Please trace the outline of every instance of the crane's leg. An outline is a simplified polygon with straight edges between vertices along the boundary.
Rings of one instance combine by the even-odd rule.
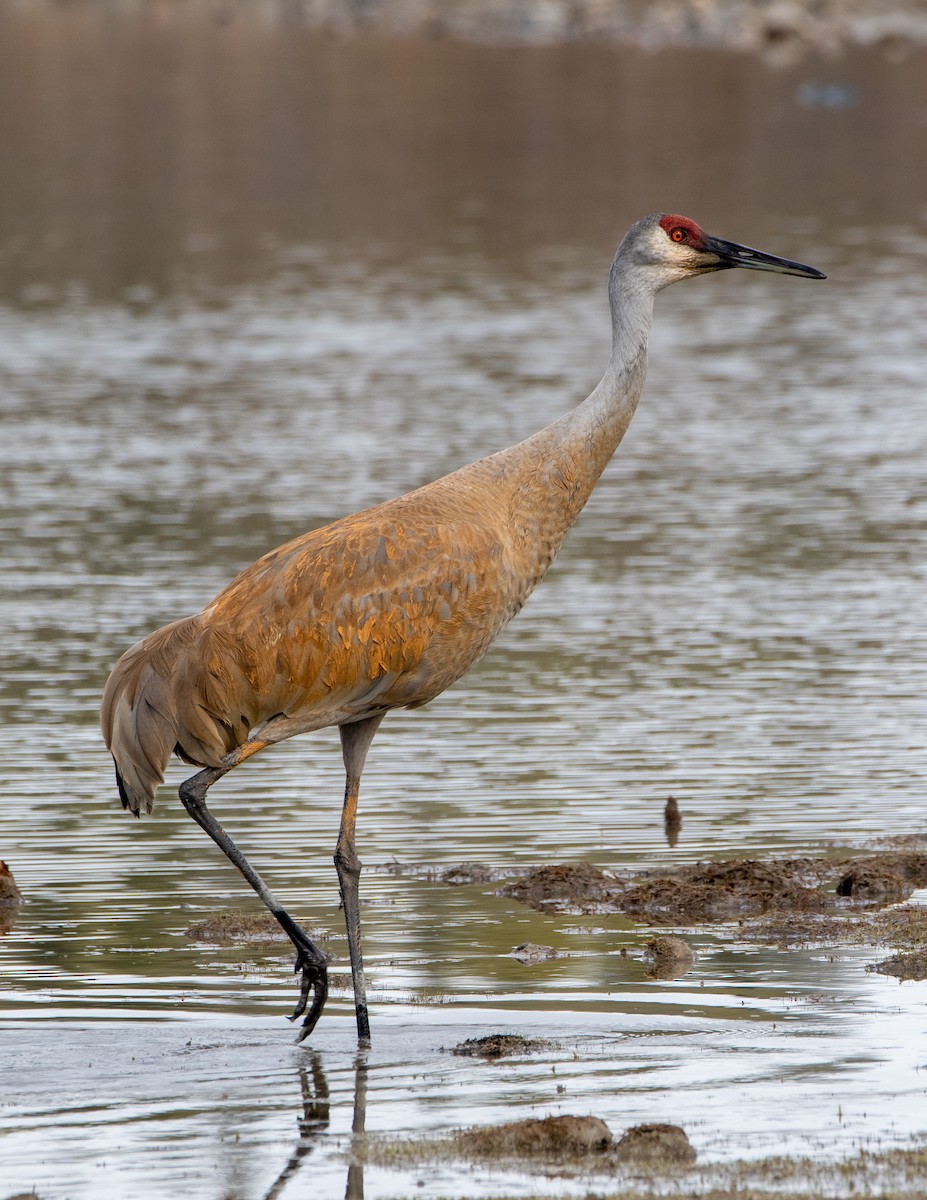
[[[306,1012],[299,1040],[305,1038],[314,1028],[327,998],[327,962],[325,956],[280,904],[228,834],[208,809],[205,802],[206,792],[211,785],[235,767],[268,744],[255,739],[245,743],[225,759],[222,766],[203,770],[180,785],[179,794],[185,809],[213,840],[239,870],[294,944],[297,952],[295,971],[301,973],[301,994],[292,1018],[293,1021]],[[313,1000],[309,1006],[310,992]]]
[[[358,888],[362,865],[355,851],[355,827],[360,780],[369,747],[384,714],[379,714],[361,721],[339,727],[346,773],[345,797],[341,823],[334,859],[340,887],[349,947],[355,1002],[358,1036],[361,1041],[369,1042],[370,1034],[361,943],[360,911]]]

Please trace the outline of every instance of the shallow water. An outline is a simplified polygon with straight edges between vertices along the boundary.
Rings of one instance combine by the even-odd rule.
[[[102,1194],[258,1197],[284,1187],[288,1196],[342,1195],[356,1086],[350,1000],[338,987],[307,1051],[281,1018],[296,998],[289,963],[281,953],[191,945],[182,932],[199,915],[251,903],[245,886],[178,806],[176,765],[152,818],[135,823],[122,815],[97,727],[98,694],[116,656],[145,631],[202,606],[237,569],[293,534],[406,489],[525,435],[588,393],[608,357],[604,279],[615,242],[634,215],[665,205],[691,211],[719,233],[821,266],[827,284],[761,275],[705,279],[660,297],[642,409],[551,574],[489,656],[457,687],[421,712],[391,714],[370,755],[359,822],[365,933],[375,1039],[366,1080],[366,1129],[403,1135],[546,1112],[596,1112],[615,1130],[648,1119],[683,1123],[703,1160],[782,1151],[839,1153],[924,1132],[921,1035],[927,986],[865,973],[878,950],[781,952],[741,942],[734,926],[692,932],[699,962],[684,980],[650,982],[634,953],[649,931],[616,918],[541,917],[479,884],[457,889],[389,863],[440,868],[475,859],[501,870],[582,858],[617,869],[709,857],[809,852],[922,830],[927,651],[920,613],[925,571],[924,270],[921,63],[846,60],[777,72],[738,57],[504,50],[328,40],[274,24],[102,18],[35,8],[0,18],[3,195],[0,199],[0,527],[3,537],[0,850],[29,901],[0,946],[3,1186],[60,1198]],[[213,805],[277,893],[344,958],[332,855],[343,783],[336,737],[328,731],[279,746],[216,786]],[[441,1053],[466,1038],[507,1029],[550,1036],[558,1048],[529,1061],[489,1065]],[[426,1179],[367,1167],[366,1196],[462,1194],[459,1172],[429,1166]],[[573,1185],[475,1172],[466,1194],[530,1195]],[[305,1075],[329,1093],[328,1124],[299,1144]],[[528,969],[507,954],[527,939],[570,954]],[[829,82],[858,89],[852,112],[807,103]],[[672,793],[685,818],[677,846],[667,847],[661,813]],[[666,144],[663,131],[685,115],[698,134]]]

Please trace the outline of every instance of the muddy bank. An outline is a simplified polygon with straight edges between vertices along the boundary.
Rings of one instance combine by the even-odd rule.
[[[927,887],[927,854],[911,849],[888,849],[881,853],[841,858],[802,858],[764,861],[741,860],[691,864],[668,873],[649,872],[623,879],[588,863],[560,864],[540,867],[497,891],[542,912],[616,914],[658,925],[699,925],[737,921],[738,935],[752,941],[788,948],[812,945],[889,945],[901,952],[869,966],[869,970],[907,980],[927,979],[927,907],[902,904],[917,888]],[[680,978],[694,966],[694,952],[681,938],[660,936],[646,943],[643,956],[650,977],[660,979]]]
[[[671,1123],[632,1126],[617,1139],[607,1125],[596,1118],[568,1116],[463,1130],[449,1137],[413,1139],[369,1138],[366,1161],[387,1167],[455,1161],[476,1165],[491,1159],[499,1169],[530,1170],[562,1178],[582,1178],[602,1200],[633,1200],[653,1196],[656,1185],[660,1195],[721,1200],[776,1198],[780,1200],[822,1200],[849,1194],[891,1196],[896,1200],[923,1200],[923,1181],[927,1167],[927,1150],[920,1140],[904,1148],[882,1149],[876,1146],[848,1157],[825,1162],[807,1157],[777,1157],[720,1164],[699,1164],[697,1151],[682,1128]]]
[[[384,1139],[374,1144],[372,1158],[394,1166],[403,1161],[446,1159],[503,1164],[569,1172],[571,1168],[613,1173],[624,1167],[650,1174],[673,1172],[696,1163],[697,1153],[683,1128],[669,1123],[646,1124],[630,1127],[617,1141],[605,1122],[596,1116],[566,1115],[524,1119],[495,1125],[467,1128],[441,1138],[388,1141]]]
[[[613,1147],[614,1142],[608,1126],[599,1117],[566,1115],[537,1119],[528,1119],[462,1131],[450,1138],[449,1153],[472,1159],[538,1159],[560,1163],[585,1159],[591,1155],[600,1156]]]
[[[889,946],[900,953],[869,968],[907,980],[927,977],[927,906],[905,903],[916,889],[927,887],[927,853],[913,847],[924,842],[922,837],[903,840],[901,847],[855,855],[848,851],[830,856],[761,860],[742,859],[688,864],[672,870],[617,874],[587,862],[545,864],[495,888],[495,894],[514,900],[544,914],[618,915],[649,926],[680,927],[734,924],[739,938],[782,948],[845,945]],[[679,937],[660,935],[648,940],[642,954],[651,978],[677,978],[687,973],[696,961],[693,949]],[[442,871],[393,863],[388,868],[393,874],[414,874],[456,886],[466,882],[478,886],[500,881],[500,871],[467,863],[468,871]],[[563,954],[553,948],[525,942],[510,953],[530,967]]]
[[[894,976],[900,980],[922,980],[927,979],[927,950],[922,949],[909,953],[895,955],[870,967],[876,973]]]
[[[586,861],[544,864],[512,880],[502,868],[474,861],[449,868],[393,861],[370,869],[458,888],[469,887],[515,901],[546,915],[621,916],[644,926],[683,929],[716,925],[734,927],[738,938],[783,949],[816,946],[888,946],[899,953],[869,969],[908,980],[927,977],[924,950],[927,945],[927,906],[905,903],[917,889],[927,888],[927,854],[921,848],[927,839],[922,835],[894,839],[882,849],[858,853],[838,850],[827,856],[697,862],[664,871],[611,872]],[[681,937],[659,933],[645,942],[641,953],[649,978],[662,979],[680,978],[692,969],[698,956]],[[222,944],[258,939],[269,921],[261,916],[245,931],[239,931],[240,914],[232,913],[187,929],[187,936]],[[508,955],[530,969],[571,955],[562,948],[526,942],[513,946]],[[467,1045],[454,1053],[481,1054],[483,1049]]]
[[[913,951],[927,945],[927,909],[919,905],[905,905],[884,910],[846,911],[841,915],[784,915],[741,922],[738,933],[748,940],[785,949],[814,946],[859,945],[887,945]]]
[[[798,858],[760,861],[745,859],[690,864],[667,872],[647,871],[622,878],[587,862],[545,865],[500,888],[497,893],[517,900],[541,912],[596,914],[615,913],[654,924],[671,925],[716,923],[782,913],[791,917],[856,912],[869,907],[883,907],[906,900],[916,888],[927,886],[927,854],[912,849],[840,858]]]

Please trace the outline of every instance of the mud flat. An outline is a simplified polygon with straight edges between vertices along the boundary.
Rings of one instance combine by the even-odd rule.
[[[633,875],[610,873],[589,862],[542,865],[498,889],[498,894],[518,900],[541,912],[616,913],[661,925],[696,924],[746,919],[774,913],[798,917],[839,913],[848,915],[905,901],[919,888],[927,887],[927,854],[913,848],[872,854],[754,860],[738,858],[689,864],[667,871],[643,871]]]
[[[618,915],[649,926],[685,928],[735,925],[738,937],[783,949],[812,946],[890,946],[898,952],[869,969],[901,979],[927,978],[927,906],[909,902],[917,889],[927,888],[927,854],[916,847],[921,840],[907,839],[899,846],[857,855],[845,850],[829,856],[759,860],[735,859],[688,864],[666,871],[611,873],[589,862],[544,864],[495,889],[495,895],[515,900],[543,914]],[[643,955],[655,979],[684,976],[696,960],[691,947],[679,937],[655,936],[645,945]],[[490,874],[475,872],[473,880],[488,884]],[[545,961],[547,956],[524,957],[527,965]],[[431,878],[454,879],[453,870]]]
[[[617,1137],[604,1122],[594,1117],[569,1116],[463,1130],[448,1137],[415,1139],[370,1138],[366,1148],[367,1163],[395,1168],[455,1161],[472,1165],[493,1161],[501,1169],[545,1178],[582,1179],[603,1200],[636,1200],[656,1194],[679,1198],[708,1197],[712,1200],[763,1200],[822,1200],[843,1195],[890,1196],[895,1200],[923,1200],[923,1180],[927,1174],[927,1147],[921,1144],[902,1149],[865,1151],[834,1161],[784,1156],[701,1166],[683,1128],[670,1124],[633,1126]]]

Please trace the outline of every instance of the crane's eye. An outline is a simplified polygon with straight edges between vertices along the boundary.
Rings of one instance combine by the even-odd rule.
[[[674,227],[670,234],[671,239],[675,242],[680,243],[687,241],[689,237],[688,231],[681,227]]]

